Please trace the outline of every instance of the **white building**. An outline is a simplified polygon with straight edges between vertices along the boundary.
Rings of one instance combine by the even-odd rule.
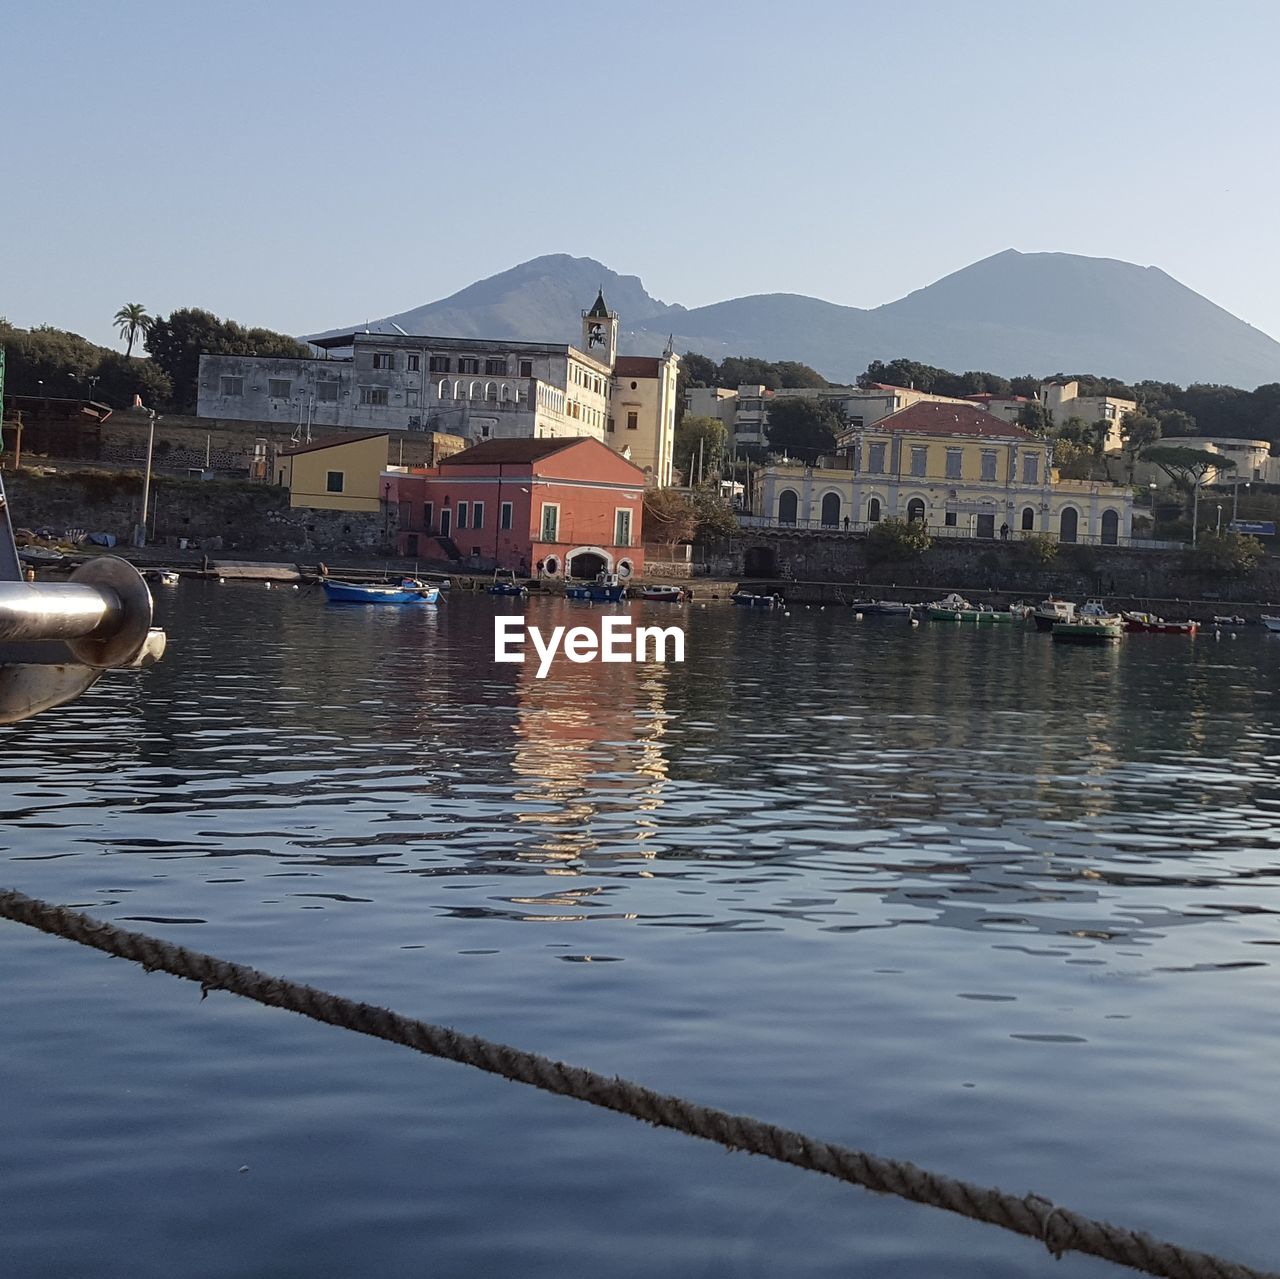
[[[1039,395],[1053,426],[1060,427],[1074,416],[1090,426],[1101,419],[1111,424],[1104,447],[1105,452],[1121,451],[1123,444],[1120,428],[1124,415],[1138,411],[1136,401],[1106,395],[1096,396],[1080,396],[1078,382],[1073,380],[1064,382],[1046,382],[1041,384]]]
[[[473,443],[492,438],[592,436],[626,454],[661,486],[670,485],[674,442],[675,388],[679,359],[670,348],[660,357],[629,363],[618,373],[618,315],[609,311],[601,294],[591,309],[582,313],[582,345],[357,332],[315,341],[325,358],[283,359],[247,356],[201,355],[198,384],[198,417],[223,421],[369,430],[437,432],[458,435]]]

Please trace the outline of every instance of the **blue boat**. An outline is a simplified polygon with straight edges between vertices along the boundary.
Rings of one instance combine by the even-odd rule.
[[[361,584],[326,580],[321,583],[328,602],[336,603],[365,604],[374,603],[397,604],[437,604],[441,593],[438,587],[421,583],[415,579],[406,579],[397,585]]]
[[[487,593],[496,596],[511,596],[525,598],[529,595],[528,588],[517,580],[513,570],[496,570],[493,583],[487,588]]]
[[[617,574],[600,573],[594,582],[566,585],[565,596],[569,599],[616,603],[625,599],[626,587]]]
[[[735,591],[730,597],[735,605],[770,609],[782,606],[783,602],[782,597],[775,595],[766,595],[740,591]]]

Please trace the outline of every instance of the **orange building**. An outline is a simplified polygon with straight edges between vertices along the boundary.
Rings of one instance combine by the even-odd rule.
[[[391,484],[390,500],[399,504],[399,550],[407,557],[434,557],[440,544],[451,557],[480,566],[550,577],[594,578],[598,572],[618,573],[623,579],[644,569],[641,534],[645,472],[593,437],[490,439],[441,461],[437,466],[383,479]]]

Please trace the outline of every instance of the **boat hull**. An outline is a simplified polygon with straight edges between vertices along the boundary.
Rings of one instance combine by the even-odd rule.
[[[327,600],[332,603],[353,604],[393,604],[397,605],[436,604],[439,599],[439,589],[435,586],[410,588],[389,586],[380,586],[324,581],[322,587]]]
[[[736,606],[771,609],[779,606],[780,602],[776,597],[743,593],[735,593],[730,597]]]
[[[565,596],[570,599],[614,603],[621,602],[625,593],[625,586],[570,586],[565,589]]]
[[[1052,638],[1058,641],[1082,644],[1106,644],[1120,640],[1123,634],[1123,626],[1118,622],[1057,622],[1052,629]]]

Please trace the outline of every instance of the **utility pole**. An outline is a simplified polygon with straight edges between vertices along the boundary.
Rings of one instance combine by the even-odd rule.
[[[140,396],[135,395],[134,407],[143,409],[149,414],[149,431],[144,482],[141,505],[141,521],[135,530],[134,545],[139,548],[147,545],[147,527],[155,426],[158,417],[153,409],[147,409],[142,404]]]

